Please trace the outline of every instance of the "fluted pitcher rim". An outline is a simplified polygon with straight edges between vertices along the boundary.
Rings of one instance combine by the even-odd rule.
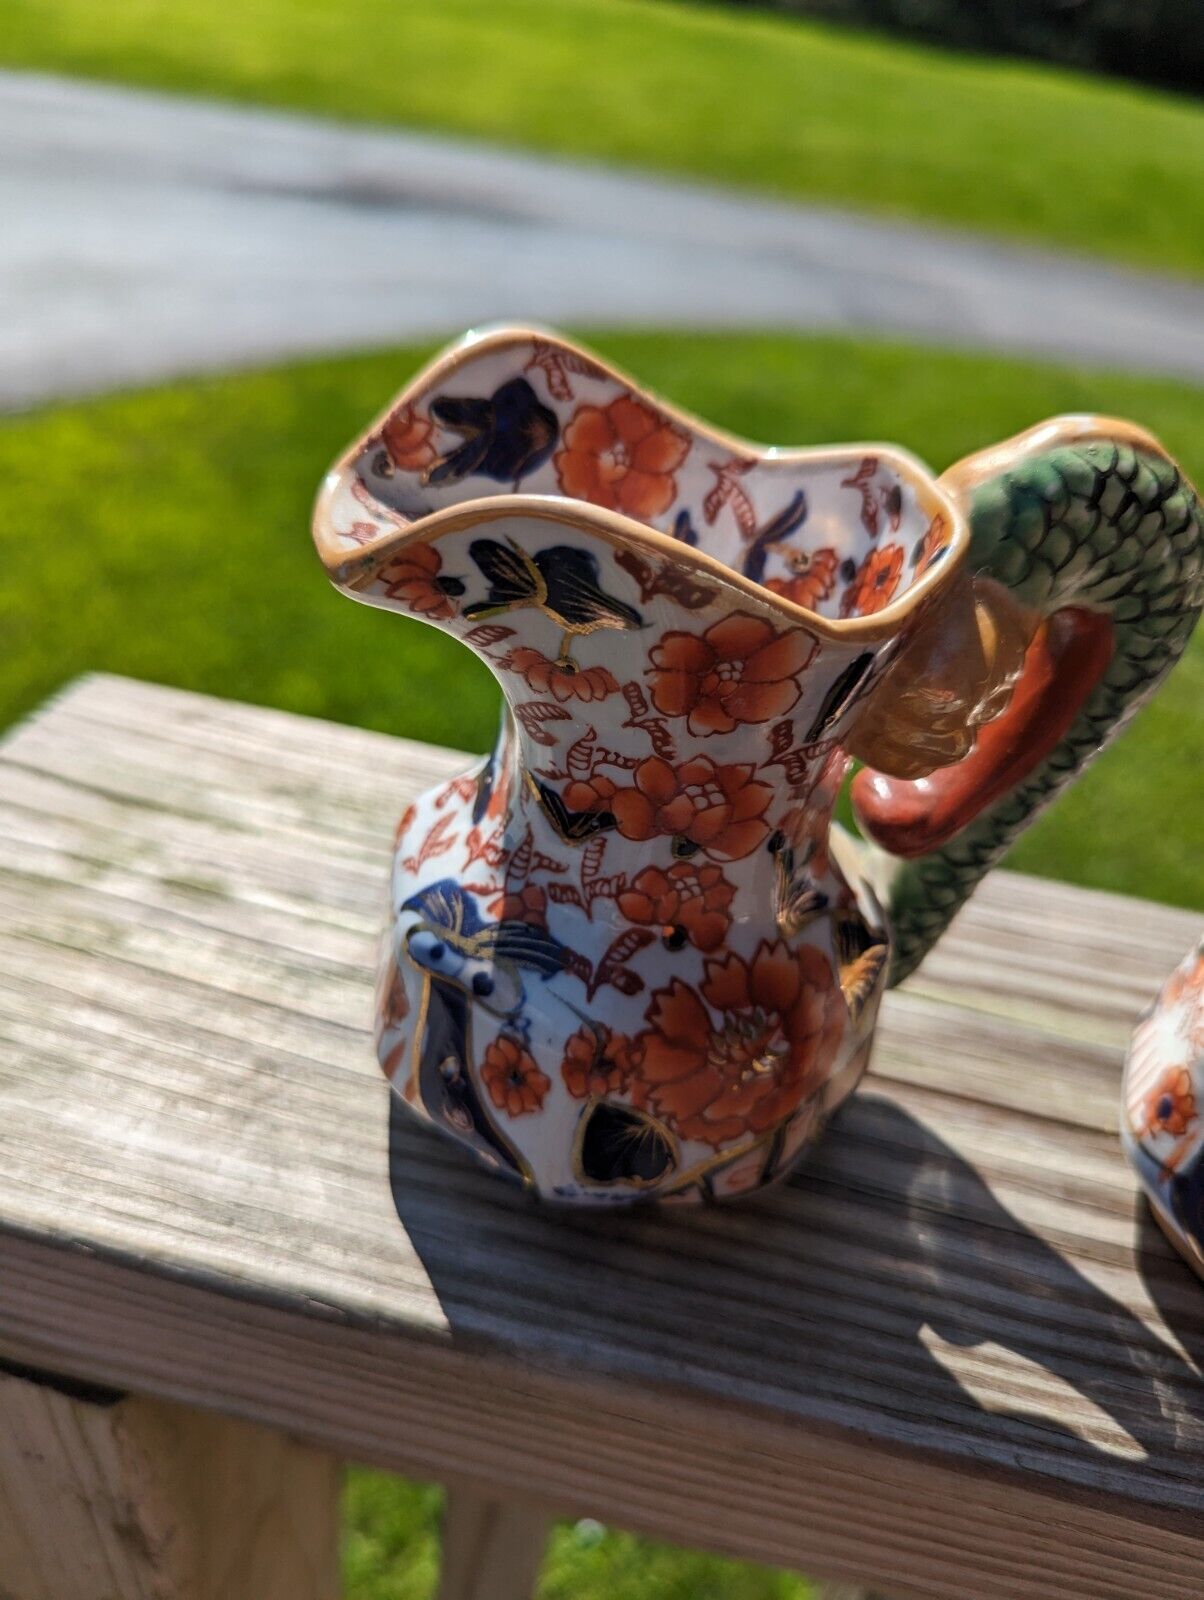
[[[890,639],[949,586],[966,561],[971,535],[963,508],[921,458],[895,444],[859,441],[819,446],[770,446],[724,430],[665,398],[589,348],[531,322],[475,328],[443,348],[401,389],[342,453],[324,477],[315,502],[312,525],[314,542],[326,572],[337,586],[354,593],[369,584],[377,571],[407,549],[488,522],[521,518],[567,527],[616,547],[664,559],[739,592],[763,610],[818,637],[852,643]],[[390,418],[460,372],[471,360],[537,343],[593,365],[649,403],[676,426],[709,445],[775,469],[819,468],[860,462],[870,455],[894,471],[931,515],[945,518],[949,536],[940,562],[917,574],[905,591],[872,613],[832,618],[776,592],[706,550],[683,545],[678,539],[632,516],[570,495],[499,490],[413,516],[381,504],[393,528],[375,541],[349,548],[336,531],[333,506],[346,478]]]

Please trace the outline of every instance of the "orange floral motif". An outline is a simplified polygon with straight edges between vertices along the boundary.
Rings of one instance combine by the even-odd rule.
[[[667,871],[651,866],[640,871],[627,889],[617,895],[617,904],[624,917],[634,924],[660,926],[667,943],[673,945],[687,941],[702,951],[712,951],[722,942],[730,926],[728,911],[736,890],[715,864],[681,860],[673,863]]]
[[[685,1137],[717,1146],[741,1135],[766,1131],[791,1114],[814,1088],[842,1039],[847,1013],[828,958],[814,946],[792,949],[780,941],[761,941],[750,963],[733,953],[707,961],[701,994],[678,979],[653,993],[645,1016],[649,1027],[634,1042],[642,1102]]]
[[[601,813],[610,810],[612,802],[619,789],[615,781],[599,771],[595,771],[588,778],[575,780],[569,783],[564,792],[563,798],[566,806],[571,810],[582,812]]]
[[[581,1026],[567,1041],[561,1068],[563,1078],[571,1096],[580,1099],[613,1093],[622,1088],[630,1075],[632,1064],[630,1040],[624,1035],[616,1033],[603,1024]]]
[[[481,1078],[494,1105],[512,1118],[540,1110],[551,1084],[550,1080],[539,1068],[520,1040],[509,1035],[499,1034],[486,1049],[481,1069]]]
[[[394,835],[394,846],[398,845],[403,837],[411,827],[417,815],[417,807],[413,802],[406,806],[399,820]]]
[[[918,573],[923,573],[944,553],[949,541],[946,517],[938,512],[932,519],[924,535],[915,548],[914,561]]]
[[[405,406],[390,415],[381,429],[381,438],[393,467],[402,471],[417,472],[429,467],[435,461],[436,451],[433,440],[434,427],[431,421],[417,413],[413,406]]]
[[[571,782],[564,792],[565,803],[571,810],[613,813],[621,835],[637,841],[670,834],[722,861],[745,857],[767,839],[770,830],[763,816],[774,795],[771,787],[754,779],[752,764],[719,765],[705,756],[691,759],[676,769],[660,757],[647,757],[636,765],[631,786],[620,787],[607,777],[595,773],[589,780]]]
[[[570,658],[550,658],[534,648],[524,647],[512,651],[505,665],[522,675],[529,687],[538,693],[551,695],[559,702],[576,699],[586,703],[601,700],[618,691],[619,685],[613,674],[602,665],[583,669]]]
[[[777,632],[767,620],[739,611],[720,620],[701,633],[667,632],[651,652],[650,686],[653,703],[663,715],[688,718],[688,731],[697,738],[731,731],[740,723],[762,723],[784,715],[796,703],[801,692],[797,677],[814,654],[814,642],[799,628]]]
[[[877,612],[886,606],[897,589],[903,569],[904,553],[901,545],[888,545],[870,550],[850,585],[845,589],[840,607],[842,617],[853,615],[865,616]]]
[[[1171,1067],[1150,1092],[1146,1102],[1146,1133],[1168,1133],[1177,1137],[1186,1132],[1196,1120],[1197,1110],[1190,1071],[1185,1067]]]
[[[520,921],[533,926],[546,926],[547,899],[545,890],[540,886],[528,883],[521,890],[506,892],[489,908],[499,921]]]
[[[385,1027],[394,1027],[408,1016],[410,1008],[406,990],[395,960],[389,958],[378,980],[377,1003],[377,1013],[380,1024]]]
[[[442,576],[442,558],[438,549],[429,544],[419,543],[408,547],[381,568],[378,580],[386,596],[404,601],[413,612],[432,621],[448,620],[456,614],[455,599],[465,593],[464,582],[458,578]]]
[[[563,493],[638,518],[655,518],[669,509],[677,495],[675,474],[685,460],[691,446],[687,435],[650,406],[630,395],[621,395],[605,407],[580,405],[563,431],[563,448],[555,454],[554,463]]]
[[[767,578],[764,586],[772,592],[802,607],[813,609],[833,594],[839,565],[839,556],[833,548],[826,547],[813,551],[788,551],[786,559],[792,575],[785,578]]]

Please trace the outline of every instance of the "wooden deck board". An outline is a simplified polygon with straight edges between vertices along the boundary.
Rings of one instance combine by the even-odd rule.
[[[1204,1584],[1204,1291],[1144,1216],[1116,1138],[1120,1060],[1134,1017],[1197,931],[1192,914],[1003,874],[991,879],[925,968],[886,1004],[872,1076],[795,1181],[746,1205],[702,1212],[589,1217],[540,1207],[471,1168],[455,1148],[394,1118],[368,1042],[371,976],[392,826],[407,796],[463,763],[456,753],[111,678],[74,685],[0,749],[0,1354],[294,1429],[317,1444],[414,1473],[507,1484],[563,1507],[672,1537],[925,1595],[1132,1597],[1156,1562],[1167,1597],[1198,1597]]]

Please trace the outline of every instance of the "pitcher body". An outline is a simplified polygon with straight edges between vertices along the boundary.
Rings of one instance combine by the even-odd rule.
[[[878,1005],[892,970],[892,924],[908,918],[912,944],[958,900],[961,884],[935,892],[933,866],[993,815],[1078,727],[1116,654],[1115,621],[1096,608],[1040,605],[1020,584],[974,566],[967,500],[891,447],[761,452],[671,411],[574,347],[521,329],[464,342],[420,378],[333,470],[318,504],[317,539],[330,576],[350,594],[449,630],[488,664],[505,696],[498,747],[471,771],[412,803],[398,827],[376,1013],[379,1059],[403,1102],[497,1169],[554,1200],[606,1205],[646,1198],[701,1200],[746,1193],[780,1177],[865,1069]],[[865,852],[832,826],[832,811],[853,753],[875,764],[862,779],[863,812],[895,854]],[[1198,525],[1184,588],[1199,606]],[[1053,639],[1048,616],[1081,610]],[[1028,702],[1052,659],[1036,717]],[[898,867],[913,836],[917,866]]]

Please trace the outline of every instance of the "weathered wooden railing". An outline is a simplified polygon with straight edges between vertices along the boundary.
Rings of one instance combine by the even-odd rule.
[[[0,1594],[7,1600],[327,1600],[337,1589],[337,1463],[356,1459],[450,1484],[444,1595],[516,1600],[533,1580],[548,1514],[578,1515],[898,1594],[964,1599],[1197,1600],[1204,1590],[1204,1292],[1145,1216],[1115,1138],[1120,1057],[1135,1015],[1197,930],[1192,915],[1014,876],[993,878],[920,974],[887,1001],[873,1073],[796,1182],[744,1206],[685,1214],[586,1216],[543,1210],[473,1170],[453,1147],[395,1120],[367,1038],[371,975],[391,826],[407,795],[460,764],[451,752],[105,677],[72,687],[0,748],[0,1359]]]

